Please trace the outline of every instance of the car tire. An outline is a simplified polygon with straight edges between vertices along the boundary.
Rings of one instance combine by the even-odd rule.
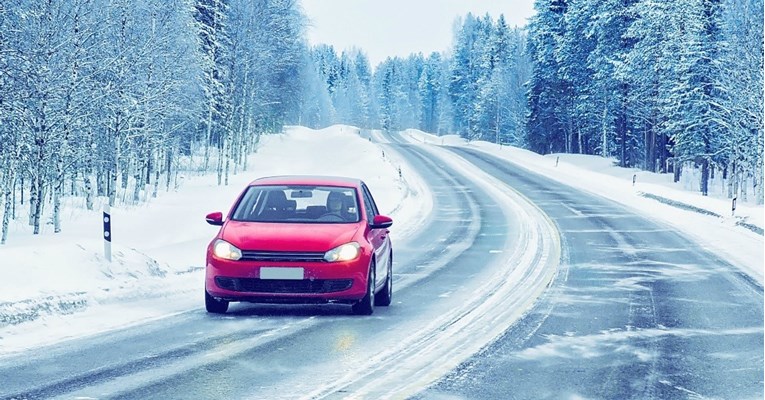
[[[369,270],[366,295],[358,302],[352,305],[352,312],[357,315],[370,315],[374,313],[375,297],[375,261],[373,260]]]
[[[225,300],[218,300],[213,297],[205,290],[205,301],[206,311],[209,313],[218,314],[222,314],[226,313],[229,305],[229,302]]]
[[[387,270],[386,282],[382,290],[375,297],[375,306],[383,306],[385,307],[390,305],[392,301],[392,294],[393,290],[392,285],[392,254],[390,255]]]

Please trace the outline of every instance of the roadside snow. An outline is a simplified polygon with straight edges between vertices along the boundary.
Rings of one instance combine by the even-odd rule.
[[[765,249],[762,232],[765,220],[764,206],[738,201],[734,217],[731,211],[732,202],[727,197],[727,189],[720,178],[711,182],[709,196],[702,196],[697,189],[698,177],[693,171],[688,171],[680,182],[674,184],[672,174],[660,174],[634,169],[621,168],[614,165],[614,160],[594,156],[571,154],[550,154],[542,156],[527,150],[480,141],[468,142],[457,136],[452,135],[439,137],[416,130],[408,130],[403,133],[410,141],[445,146],[464,146],[486,152],[515,163],[529,170],[566,184],[618,202],[633,209],[650,218],[672,226],[711,251],[722,256],[763,285],[763,261],[765,257]],[[682,206],[689,206],[697,211],[692,211]]]
[[[0,265],[9,271],[0,282],[0,355],[47,343],[96,333],[201,308],[205,246],[218,230],[204,222],[204,215],[214,211],[227,212],[233,201],[248,182],[258,177],[285,174],[341,175],[361,178],[368,184],[382,212],[391,215],[395,222],[391,230],[396,240],[404,240],[416,230],[432,209],[432,196],[425,182],[396,154],[388,154],[379,146],[360,136],[357,128],[338,125],[317,131],[301,127],[289,127],[284,133],[262,136],[257,153],[248,160],[249,171],[232,175],[227,186],[219,186],[214,174],[202,176],[187,171],[179,188],[137,205],[122,203],[112,208],[113,262],[104,260],[101,226],[101,208],[105,200],[100,198],[95,211],[87,211],[81,198],[68,198],[62,217],[63,232],[55,235],[51,225],[45,225],[40,235],[32,235],[24,213],[27,206],[18,206],[19,214],[12,224],[8,244],[0,247]],[[716,192],[705,198],[696,193],[690,180],[675,185],[668,176],[614,167],[611,161],[599,157],[561,154],[541,156],[525,150],[482,142],[467,143],[455,136],[437,137],[409,129],[402,135],[410,140],[440,145],[467,146],[505,158],[533,171],[624,204],[658,221],[672,225],[715,253],[721,254],[763,284],[763,236],[736,224],[742,220],[763,229],[763,207],[744,203],[738,205],[735,218],[730,216],[730,202]],[[648,198],[644,193],[694,206],[721,215],[716,217],[689,211]],[[637,183],[632,187],[632,175],[637,175]]]
[[[380,147],[359,136],[359,129],[347,126],[334,126],[318,131],[300,127],[289,127],[284,134],[263,135],[257,152],[248,160],[249,171],[230,176],[229,186],[218,186],[216,175],[196,176],[187,172],[180,188],[138,205],[120,204],[112,208],[113,259],[111,264],[104,259],[101,214],[105,199],[100,198],[95,211],[86,210],[81,199],[69,199],[62,218],[63,232],[54,235],[51,225],[43,225],[41,235],[33,235],[22,212],[13,223],[8,243],[0,248],[0,263],[10,272],[0,282],[0,354],[19,350],[41,343],[48,343],[103,331],[178,312],[202,307],[205,247],[219,228],[205,224],[204,215],[216,211],[227,212],[242,189],[257,177],[286,174],[335,175],[358,177],[367,183],[381,211],[395,219],[391,232],[398,241],[412,233],[429,213],[432,202],[427,186],[416,173],[399,174],[400,160],[393,155],[383,155]]]

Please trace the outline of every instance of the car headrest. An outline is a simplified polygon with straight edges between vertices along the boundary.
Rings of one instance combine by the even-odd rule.
[[[279,190],[272,190],[267,193],[266,204],[266,208],[276,208],[280,209],[286,207],[288,201],[286,195],[283,191]]]

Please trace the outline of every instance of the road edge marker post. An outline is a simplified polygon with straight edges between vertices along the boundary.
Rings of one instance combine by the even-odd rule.
[[[109,204],[104,205],[103,218],[103,227],[104,249],[104,254],[107,261],[110,262],[112,261],[111,243],[112,236],[111,231],[111,213]]]
[[[731,215],[732,217],[735,216],[736,204],[737,197],[733,197],[732,202],[731,211]]]

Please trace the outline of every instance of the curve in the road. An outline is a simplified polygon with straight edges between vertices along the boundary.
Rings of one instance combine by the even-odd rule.
[[[417,392],[487,344],[504,331],[528,309],[556,273],[559,260],[558,234],[553,224],[535,207],[509,188],[500,184],[456,158],[432,148],[426,153],[418,146],[397,144],[394,149],[407,155],[408,159],[417,158],[434,168],[458,171],[475,184],[484,185],[484,191],[492,196],[496,205],[505,210],[511,209],[515,216],[512,228],[522,239],[513,243],[512,247],[501,249],[503,253],[498,268],[485,277],[485,282],[473,290],[471,297],[458,307],[435,319],[417,334],[399,345],[375,356],[370,362],[374,367],[364,369],[365,373],[352,372],[339,381],[308,394],[305,398],[347,397],[354,398],[405,398]],[[473,243],[473,250],[482,251]],[[500,230],[494,234],[508,235]]]
[[[726,261],[708,252],[668,227],[604,199],[561,185],[508,162],[472,149],[452,148],[455,153],[519,190],[541,207],[558,225],[562,235],[564,260],[560,274],[532,311],[496,341],[415,398],[528,399],[586,398],[611,399],[724,398],[763,398],[763,290]]]
[[[537,218],[524,217],[506,206],[523,199],[512,198],[507,188],[497,191],[494,184],[480,183],[479,171],[467,176],[451,162],[418,148],[403,146],[409,161],[421,169],[436,192],[434,216],[425,222],[421,233],[412,236],[410,243],[396,243],[395,286],[394,304],[369,317],[351,318],[344,306],[309,307],[236,305],[229,316],[209,316],[200,309],[152,322],[3,359],[0,365],[0,398],[98,397],[134,399],[167,398],[294,398],[304,396],[344,397],[350,394],[403,395],[420,389],[504,330],[541,289],[509,296],[514,280],[543,288],[553,275],[557,260],[552,225]],[[427,376],[417,378],[401,375],[392,394],[375,379],[399,368]],[[507,265],[509,259],[523,265]],[[529,263],[542,268],[527,269]],[[527,223],[541,220],[542,226]]]

